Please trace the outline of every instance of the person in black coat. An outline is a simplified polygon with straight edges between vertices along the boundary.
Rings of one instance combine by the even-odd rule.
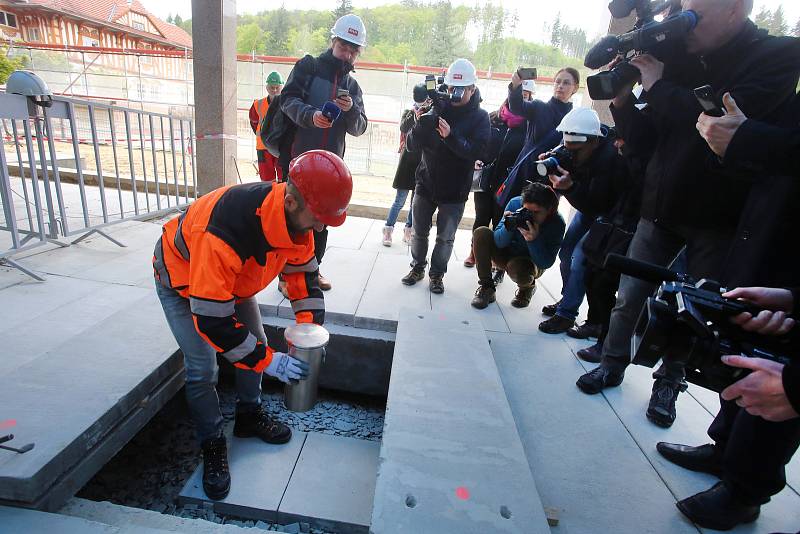
[[[423,279],[427,261],[428,239],[434,212],[438,212],[436,245],[432,250],[429,289],[438,295],[444,291],[443,279],[452,250],[456,231],[461,220],[471,187],[475,161],[483,158],[490,135],[490,125],[487,112],[480,108],[481,96],[475,84],[477,80],[475,68],[467,59],[458,59],[449,66],[445,80],[449,92],[461,95],[458,103],[450,102],[437,112],[438,117],[417,112],[417,121],[406,140],[410,151],[421,151],[422,157],[416,172],[416,186],[413,207],[413,234],[411,248],[412,255],[411,270],[401,281],[406,285],[413,285]]]
[[[414,102],[414,108],[403,111],[400,123],[401,140],[399,150],[400,156],[392,187],[397,190],[395,199],[390,209],[383,231],[382,242],[384,246],[391,246],[393,230],[400,212],[410,192],[412,192],[410,204],[413,204],[413,190],[415,186],[415,172],[421,158],[421,153],[407,150],[406,145],[407,136],[414,124],[415,120],[414,110],[419,108],[418,104]],[[411,240],[413,216],[410,208],[404,230],[403,242],[409,245]]]

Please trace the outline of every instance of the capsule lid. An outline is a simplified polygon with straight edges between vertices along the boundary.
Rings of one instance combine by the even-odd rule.
[[[285,331],[285,338],[288,343],[296,348],[307,349],[312,349],[326,346],[329,342],[330,334],[325,328],[319,325],[311,323],[303,323],[290,326]]]

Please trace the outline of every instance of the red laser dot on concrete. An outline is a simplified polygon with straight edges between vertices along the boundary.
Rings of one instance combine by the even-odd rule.
[[[16,420],[11,419],[4,421],[0,422],[0,429],[3,429],[12,427],[16,425]]]
[[[456,488],[456,495],[459,499],[464,500],[468,500],[470,496],[469,490],[465,487],[461,486],[463,487],[460,487]]]

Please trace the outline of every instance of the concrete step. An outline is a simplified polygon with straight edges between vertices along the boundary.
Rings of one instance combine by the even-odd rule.
[[[41,534],[51,533],[64,534],[121,534],[120,528],[99,522],[78,517],[74,517],[19,508],[0,506],[0,531],[4,534],[20,533]]]
[[[0,458],[0,497],[3,501],[46,510],[57,508],[85,484],[163,405],[181,387],[183,363],[154,293],[148,292],[146,296],[127,302],[121,301],[119,311],[108,315],[94,325],[65,338],[46,352],[0,376],[0,402],[6,414],[18,422],[13,430],[19,443],[36,442],[35,449],[22,455],[3,454]]]
[[[371,527],[375,534],[406,532],[481,533],[493,532],[550,533],[549,527],[486,336],[480,325],[453,313],[401,310],[398,326]]]
[[[201,519],[188,519],[147,510],[123,506],[107,502],[99,502],[77,498],[71,498],[59,512],[65,517],[72,517],[113,526],[120,529],[120,533],[157,532],[163,533],[172,532],[191,534],[241,534],[253,530],[231,525],[219,524]]]

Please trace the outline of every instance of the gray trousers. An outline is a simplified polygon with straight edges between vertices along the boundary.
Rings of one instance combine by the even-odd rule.
[[[216,390],[218,375],[218,368],[215,349],[201,338],[195,327],[188,299],[181,297],[176,291],[164,287],[160,282],[156,281],[156,290],[166,317],[168,324],[184,355],[186,372],[186,383],[185,388],[187,403],[200,443],[210,438],[219,436],[222,431],[223,419]],[[235,373],[238,408],[246,410],[257,407],[260,403],[262,373],[236,368]],[[267,339],[263,327],[261,315],[256,297],[241,300],[235,307],[236,316],[262,343],[267,344]]]
[[[669,230],[646,219],[641,219],[630,245],[627,257],[668,267],[685,246],[689,275],[698,278],[717,278],[721,271],[722,265],[734,236],[710,230],[686,229]],[[622,371],[631,363],[631,340],[636,322],[647,298],[653,295],[658,286],[626,275],[621,275],[616,304],[611,313],[609,329],[602,348],[602,366]],[[679,382],[684,379],[683,361],[664,361],[656,376]]]
[[[441,204],[435,202],[416,193],[412,205],[412,217],[413,235],[411,245],[412,260],[411,267],[427,265],[427,256],[430,232],[434,212],[438,209],[436,242],[431,257],[430,275],[444,275],[447,271],[447,265],[452,252],[456,232],[465,208],[465,202]]]

